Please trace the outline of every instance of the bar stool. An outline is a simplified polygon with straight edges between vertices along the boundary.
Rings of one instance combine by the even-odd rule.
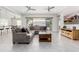
[[[1,32],[1,36],[2,34],[2,30],[3,32],[4,28],[1,28],[0,30]]]
[[[8,34],[8,32],[9,28],[6,28]]]

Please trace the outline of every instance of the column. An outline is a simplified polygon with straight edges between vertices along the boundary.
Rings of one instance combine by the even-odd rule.
[[[64,25],[64,15],[62,13],[60,16],[59,25],[61,29]]]
[[[17,24],[16,18],[14,17],[12,18],[11,19],[11,24],[12,26],[16,26]]]
[[[27,26],[27,21],[25,17],[23,16],[21,16],[22,23],[22,27],[26,28]]]
[[[58,32],[59,30],[59,16],[58,15],[54,15],[52,21],[52,31],[54,32]]]

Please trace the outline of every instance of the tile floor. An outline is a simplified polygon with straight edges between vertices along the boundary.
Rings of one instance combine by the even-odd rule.
[[[45,42],[39,42],[38,39],[39,41],[37,34],[34,38],[33,41],[29,44],[17,44],[13,45],[12,42],[12,34],[10,29],[8,33],[7,32],[5,29],[2,34],[1,36],[0,34],[0,52],[79,52],[79,40],[72,40],[60,35],[60,33],[53,33],[52,36],[52,42],[51,43]]]

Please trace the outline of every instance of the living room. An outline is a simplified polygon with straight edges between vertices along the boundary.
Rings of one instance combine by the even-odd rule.
[[[48,52],[52,51],[53,52],[58,51],[58,52],[62,51],[60,52],[69,51],[79,51],[79,46],[78,48],[79,43],[78,38],[79,40],[78,34],[79,36],[79,25],[78,27],[79,23],[79,19],[78,21],[79,18],[78,13],[79,7],[77,6],[73,7],[75,6],[15,6],[17,7],[13,6],[1,6],[0,9],[0,44],[1,48],[0,46],[0,51],[7,51],[11,52],[13,51],[20,52],[18,51],[23,52],[25,51],[29,52],[27,51],[31,52],[29,51],[36,52],[40,52],[40,51],[44,52],[48,51]]]

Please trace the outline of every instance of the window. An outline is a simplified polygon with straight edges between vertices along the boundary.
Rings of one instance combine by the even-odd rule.
[[[21,20],[17,20],[17,26],[21,26]]]
[[[6,19],[0,19],[0,26],[8,26],[8,20]]]
[[[33,25],[44,26],[46,26],[46,22],[45,18],[34,18],[33,21]]]

